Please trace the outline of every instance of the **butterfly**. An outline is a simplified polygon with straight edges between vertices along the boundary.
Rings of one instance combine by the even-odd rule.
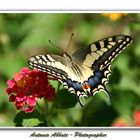
[[[107,94],[110,99],[111,95],[109,91],[107,90],[106,85],[108,83],[109,79],[109,75],[111,74],[111,70],[110,69],[111,63],[117,55],[129,45],[132,41],[132,37],[131,37],[127,35],[115,35],[100,40],[92,43],[88,45],[85,47],[81,48],[70,56],[66,53],[65,52],[62,56],[58,55],[53,55],[49,54],[43,55],[32,56],[28,61],[30,67],[35,68],[39,70],[47,72],[50,75],[54,77],[63,84],[64,88],[68,88],[68,90],[72,93],[76,94],[76,95],[81,106],[84,106],[82,99],[82,97],[89,97],[90,95],[94,95],[101,90],[102,90]]]

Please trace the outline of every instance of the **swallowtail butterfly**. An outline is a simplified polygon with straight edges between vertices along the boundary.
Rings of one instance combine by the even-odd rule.
[[[39,55],[31,57],[28,62],[30,67],[35,68],[39,70],[47,72],[49,74],[54,77],[59,81],[72,93],[76,94],[77,98],[78,96],[79,103],[83,106],[82,98],[80,98],[84,96],[87,97],[90,95],[95,95],[95,93],[101,90],[104,90],[106,94],[110,97],[111,97],[111,95],[105,86],[109,79],[109,75],[111,74],[110,65],[114,58],[132,42],[132,38],[130,36],[124,35],[114,35],[116,36],[111,36],[98,41],[92,43],[83,48],[82,48],[77,51],[72,55],[71,56],[66,53],[63,54],[63,56],[45,54],[47,55]]]

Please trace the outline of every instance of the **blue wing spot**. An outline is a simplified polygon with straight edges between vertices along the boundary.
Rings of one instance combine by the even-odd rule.
[[[81,91],[82,92],[83,91],[82,86],[82,84],[76,81],[72,81],[71,79],[66,79],[68,80],[64,80],[62,81],[66,82],[69,88],[72,87],[77,91]]]
[[[101,81],[102,77],[103,77],[102,72],[95,72],[95,76],[91,76],[88,80],[89,85],[92,89],[92,87],[96,88]]]

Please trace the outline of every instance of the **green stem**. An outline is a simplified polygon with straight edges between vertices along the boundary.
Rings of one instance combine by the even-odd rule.
[[[45,113],[47,124],[47,126],[52,126],[51,120],[50,107],[46,99],[44,97],[45,107]]]
[[[46,116],[49,115],[49,106],[47,101],[44,97],[45,107],[45,112]]]
[[[38,110],[40,114],[44,114],[45,115],[43,111],[42,110],[42,109],[37,101],[36,106],[37,104],[37,110]]]
[[[59,81],[57,88],[57,91],[55,92],[58,92],[60,88],[61,84]]]
[[[45,107],[45,111],[44,112],[47,123],[47,126],[52,126],[51,120],[51,116],[55,106],[55,105],[54,101],[53,103],[48,103],[48,101],[44,98]],[[58,92],[61,85],[62,84],[58,84],[57,91],[55,92]]]

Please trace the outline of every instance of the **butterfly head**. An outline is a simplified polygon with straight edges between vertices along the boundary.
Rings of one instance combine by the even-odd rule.
[[[70,55],[66,53],[63,53],[63,56],[67,62],[71,62],[72,60]]]

